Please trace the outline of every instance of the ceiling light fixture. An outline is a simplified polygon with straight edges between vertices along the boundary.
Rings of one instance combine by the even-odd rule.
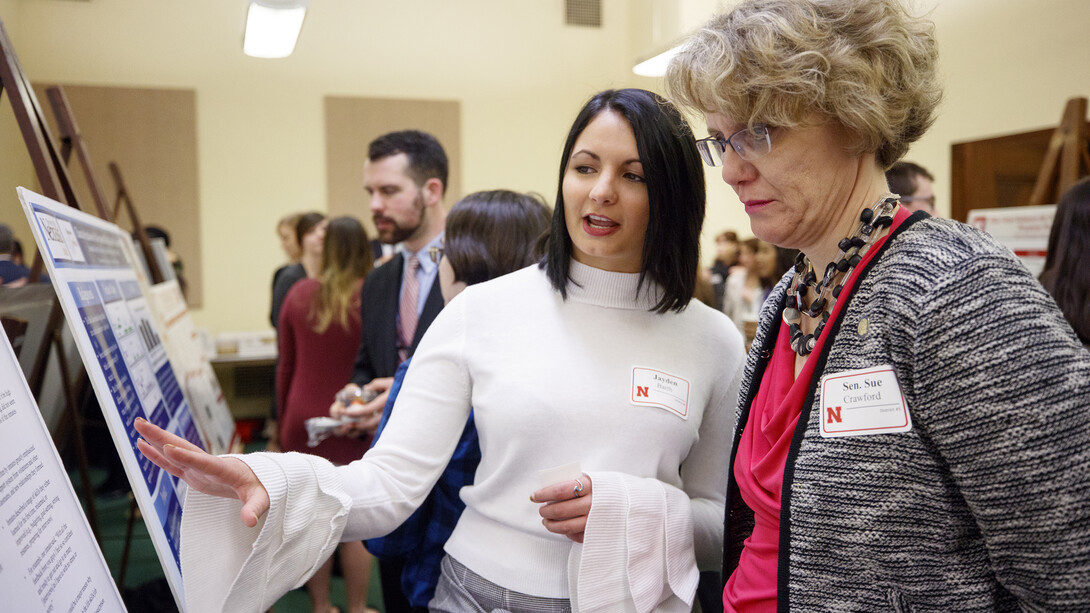
[[[243,47],[244,53],[249,56],[261,58],[282,58],[291,55],[295,47],[305,15],[307,0],[251,0],[248,8]]]

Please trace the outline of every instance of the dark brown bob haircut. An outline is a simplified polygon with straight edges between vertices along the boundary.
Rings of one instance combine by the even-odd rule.
[[[444,240],[444,254],[453,269],[456,281],[471,285],[483,282],[528,266],[542,258],[538,246],[540,237],[548,230],[551,213],[540,196],[500,189],[476,192],[468,195],[455,204],[447,216]]]

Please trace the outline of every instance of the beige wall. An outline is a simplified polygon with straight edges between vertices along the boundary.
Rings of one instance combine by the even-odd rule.
[[[194,319],[214,331],[262,329],[266,324],[270,277],[281,258],[272,230],[277,218],[290,211],[326,207],[323,102],[325,95],[460,100],[462,112],[462,191],[501,187],[536,191],[554,199],[558,156],[570,121],[585,98],[605,87],[638,86],[661,90],[659,81],[632,76],[632,60],[662,41],[649,34],[646,3],[604,0],[602,29],[563,27],[560,0],[420,0],[401,2],[313,1],[296,54],[282,61],[247,58],[240,51],[245,7],[244,0],[188,0],[181,2],[130,0],[55,1],[51,0],[0,0],[0,15],[11,32],[24,68],[32,81],[196,89],[199,192],[205,303]],[[1055,125],[1067,97],[1090,94],[1090,39],[1078,31],[1090,22],[1090,1],[1046,0],[1029,5],[1021,0],[927,0],[938,24],[947,97],[936,127],[908,155],[936,173],[940,210],[949,211],[949,149],[951,142]],[[711,171],[705,253],[710,259],[712,235],[728,226],[748,234],[748,223],[735,196]],[[32,177],[29,163],[5,146],[0,152],[0,218],[10,215],[15,177]],[[685,29],[710,0],[671,0]],[[0,139],[15,134],[5,96],[0,105]]]
[[[946,97],[938,119],[930,132],[908,153],[908,158],[932,169],[937,181],[940,211],[948,215],[950,210],[950,183],[951,143],[1053,127],[1058,124],[1067,99],[1075,96],[1090,97],[1090,37],[1086,34],[1090,19],[1090,3],[1083,0],[1047,0],[1029,3],[1012,0],[930,0],[927,5],[934,6],[934,18],[939,25],[940,62],[946,85]]]
[[[21,134],[12,111],[10,92],[4,91],[0,96],[0,222],[6,223],[13,228],[16,236],[22,243],[25,249],[33,251],[34,240],[20,208],[15,193],[15,185],[23,185],[33,188],[37,187],[37,183],[29,184],[25,177],[33,177],[33,167],[22,140]],[[0,19],[13,44],[18,48],[22,40],[19,30],[21,0],[0,0]]]

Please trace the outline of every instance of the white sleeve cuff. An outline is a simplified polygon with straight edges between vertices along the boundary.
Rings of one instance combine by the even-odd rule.
[[[251,468],[269,493],[270,509],[254,528],[247,528],[240,519],[241,501],[204,495],[190,487],[183,509],[181,531],[181,564],[187,611],[263,612],[267,610],[286,592],[303,584],[334,551],[343,531],[350,504],[332,464],[315,456],[294,453],[282,454],[259,453],[236,456]]]
[[[592,480],[593,501],[585,532],[583,545],[573,547],[569,565],[569,584],[574,612],[583,613],[614,611],[659,612],[690,611],[699,580],[693,545],[693,526],[690,500],[685,492],[654,479],[642,478],[615,472],[588,473]]]

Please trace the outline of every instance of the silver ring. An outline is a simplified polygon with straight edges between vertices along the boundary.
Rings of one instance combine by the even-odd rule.
[[[580,497],[584,487],[580,479],[574,479],[577,484],[573,489],[575,497]]]

